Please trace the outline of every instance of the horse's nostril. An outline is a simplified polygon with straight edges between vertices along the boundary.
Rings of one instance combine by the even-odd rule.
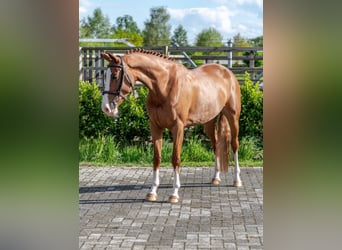
[[[106,106],[107,107],[103,107],[103,109],[102,109],[104,113],[108,113],[107,114],[111,112],[110,108]]]

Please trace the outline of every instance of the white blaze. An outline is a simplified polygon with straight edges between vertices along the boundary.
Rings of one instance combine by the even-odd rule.
[[[117,106],[113,107],[112,108],[109,102],[108,94],[106,93],[107,94],[103,94],[102,103],[102,111],[109,116],[115,116],[119,113],[118,112]],[[106,75],[104,83],[104,91],[109,91],[110,89],[111,70],[109,67],[106,72]]]

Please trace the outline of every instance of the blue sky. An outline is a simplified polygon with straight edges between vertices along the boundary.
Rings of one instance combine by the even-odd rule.
[[[116,18],[127,14],[132,16],[137,23],[139,28],[142,30],[144,29],[144,22],[150,19],[150,9],[153,7],[164,6],[168,11],[171,17],[169,23],[172,27],[172,32],[180,23],[186,29],[188,36],[189,43],[194,43],[197,34],[207,28],[212,27],[218,30],[222,34],[225,43],[230,38],[239,33],[245,38],[252,38],[263,35],[263,0],[79,0],[79,16],[80,20],[85,17],[92,15],[95,8],[100,7],[104,14],[109,17],[111,24],[115,24]]]

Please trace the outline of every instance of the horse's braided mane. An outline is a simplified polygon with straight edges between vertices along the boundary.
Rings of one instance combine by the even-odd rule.
[[[164,59],[172,61],[177,62],[175,59],[168,56],[155,51],[142,49],[143,48],[136,48],[126,51],[126,54],[140,53],[152,55],[160,57]]]

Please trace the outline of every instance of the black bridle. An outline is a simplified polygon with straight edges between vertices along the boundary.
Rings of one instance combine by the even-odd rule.
[[[124,82],[124,77],[126,77],[128,81],[128,86],[134,90],[134,86],[132,81],[130,77],[125,70],[125,68],[123,60],[121,56],[117,56],[120,58],[120,64],[110,64],[109,63],[108,68],[121,68],[121,72],[120,76],[119,85],[118,89],[116,91],[106,90],[102,91],[102,95],[107,94],[114,95],[114,97],[120,97],[124,99],[126,99],[126,97],[121,94],[121,92]],[[114,76],[111,74],[113,80],[115,80]]]

